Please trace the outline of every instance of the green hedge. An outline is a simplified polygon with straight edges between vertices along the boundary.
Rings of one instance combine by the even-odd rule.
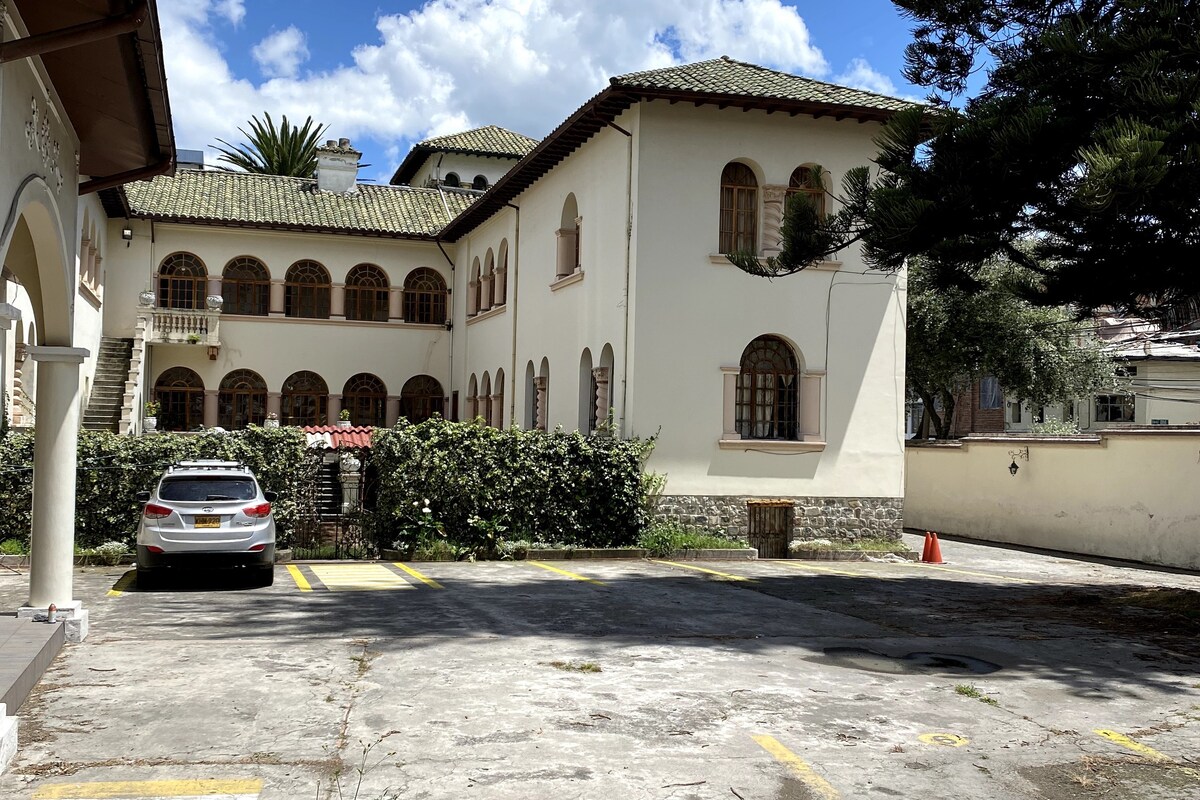
[[[134,498],[137,491],[150,490],[167,465],[183,459],[216,458],[243,462],[254,471],[264,489],[279,493],[275,506],[279,546],[288,546],[316,472],[316,462],[305,446],[305,435],[296,428],[267,429],[254,427],[241,432],[188,435],[161,434],[140,437],[122,436],[107,432],[81,431],[79,436],[76,505],[76,546],[93,547],[110,540],[133,544],[141,508]],[[30,527],[33,445],[33,433],[11,433],[0,439],[0,540],[17,539],[28,543]]]
[[[402,419],[395,428],[375,431],[370,459],[376,483],[375,537],[381,545],[403,548],[420,544],[419,537],[434,531],[453,543],[485,552],[493,550],[498,539],[538,539],[582,547],[628,546],[634,543],[649,520],[644,501],[642,467],[654,441],[582,435],[578,433],[501,430],[470,422],[454,423],[435,418],[413,426]],[[422,513],[426,500],[432,513]]]

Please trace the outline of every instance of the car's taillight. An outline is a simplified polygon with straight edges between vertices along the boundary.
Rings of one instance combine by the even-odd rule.
[[[170,508],[151,503],[147,503],[144,509],[144,517],[151,519],[160,519],[168,517],[173,513]]]
[[[266,544],[256,544],[250,548],[250,552],[261,552],[265,550]]]
[[[243,509],[243,512],[246,516],[254,518],[264,518],[270,515],[271,511],[271,504],[266,502]]]
[[[160,554],[164,552],[163,548],[157,546],[151,545],[147,545],[146,548],[149,552],[156,554]]]

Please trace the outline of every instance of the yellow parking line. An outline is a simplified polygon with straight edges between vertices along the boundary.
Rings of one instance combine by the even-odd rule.
[[[312,587],[297,565],[292,564],[288,564],[287,569],[300,591],[304,592],[308,592],[312,591]]]
[[[947,572],[978,577],[982,577],[1021,583],[1039,583],[1036,580],[1026,579],[995,574],[950,568],[917,562],[913,563],[923,568]]]
[[[435,589],[443,589],[444,587],[436,581],[426,576],[417,570],[399,562],[392,562],[393,566],[397,567],[412,576],[418,579],[427,585]]]
[[[136,577],[136,570],[130,570],[123,575],[113,586],[107,593],[107,596],[116,597],[120,596],[131,587]]]
[[[1148,746],[1140,743],[1116,731],[1105,729],[1095,729],[1093,732],[1101,737],[1124,747],[1136,753],[1153,762],[1169,765],[1177,765],[1176,761],[1167,755]],[[1193,778],[1200,780],[1200,771],[1184,767],[1179,767],[1178,771]]]
[[[778,761],[785,766],[809,789],[819,797],[825,800],[837,800],[840,796],[836,789],[814,771],[812,767],[774,738],[768,735],[753,735],[753,740],[769,753]]]
[[[569,577],[576,580],[587,582],[597,585],[604,586],[604,582],[581,575],[537,561],[530,560],[525,563],[547,570]]]
[[[653,563],[668,565],[714,575],[726,580],[744,582],[754,582],[754,579],[722,572],[684,563],[661,560],[649,559]]]
[[[216,797],[231,798],[257,797],[262,789],[262,781],[258,779],[192,779],[187,780],[129,781],[58,784],[52,784],[40,787],[33,794],[34,800],[106,800],[110,798]]]
[[[796,569],[808,569],[836,574],[846,576],[862,578],[886,578],[887,576],[862,573],[843,570],[806,563],[798,563],[793,561],[781,560],[772,560],[768,563],[773,563]]]
[[[329,591],[368,591],[391,590],[414,590],[414,586],[395,572],[378,563],[366,563],[364,564],[329,564],[311,565],[309,569]]]

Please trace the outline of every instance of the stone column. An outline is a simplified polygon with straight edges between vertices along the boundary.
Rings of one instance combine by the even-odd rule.
[[[480,311],[488,311],[492,306],[492,299],[493,275],[486,275],[481,278],[480,303]]]
[[[506,269],[500,269],[495,272],[494,281],[494,288],[495,300],[494,305],[500,306],[506,304],[506,284],[507,278]]]
[[[389,320],[400,320],[402,317],[402,306],[403,290],[398,287],[392,287],[389,291]]]
[[[548,379],[545,377],[539,376],[534,378],[535,396],[535,428],[543,431],[547,430],[547,419]]]
[[[223,291],[222,282],[222,277],[219,275],[209,275],[207,281],[207,296],[222,296]]]
[[[35,612],[44,612],[52,602],[67,616],[80,620],[82,631],[75,627],[76,642],[86,635],[86,617],[79,602],[73,599],[73,558],[78,429],[79,425],[79,369],[89,351],[83,348],[55,346],[34,346],[29,348],[30,355],[38,365],[38,402],[34,454],[29,611],[18,615],[30,616]]]
[[[21,313],[19,309],[5,302],[0,302],[0,392],[7,392],[8,396],[4,403],[2,413],[11,421],[11,406],[14,401],[15,385],[12,391],[9,390],[10,383],[9,378],[12,371],[12,365],[7,358],[7,342],[8,332],[14,322],[20,325]]]
[[[281,415],[281,392],[267,392],[267,403],[266,410],[268,415],[274,413],[278,419]]]
[[[763,218],[761,251],[765,257],[778,256],[781,251],[782,224],[784,216],[785,202],[787,187],[780,185],[764,185],[763,190]]]
[[[206,389],[204,393],[203,418],[203,423],[205,428],[213,428],[218,426],[219,422],[218,399],[219,393],[219,389]]]
[[[577,233],[575,229],[564,229],[556,231],[557,240],[556,263],[556,278],[567,277],[575,271],[575,246]]]
[[[399,418],[400,408],[400,398],[397,396],[388,396],[386,400],[385,415],[385,420],[386,426],[390,428],[395,426]]]
[[[272,281],[269,288],[269,316],[284,316],[285,312],[285,285],[283,281]]]
[[[607,420],[610,406],[609,393],[609,385],[610,381],[609,368],[605,367],[599,367],[592,370],[593,379],[596,386],[596,395],[594,399],[595,407],[595,414],[598,426],[604,425]]]
[[[722,367],[723,388],[723,407],[722,440],[737,440],[741,438],[737,430],[736,419],[737,383],[740,371],[738,367]]]
[[[477,398],[477,416],[482,417],[485,425],[491,425],[491,395],[482,395]]]
[[[491,417],[489,424],[498,429],[503,429],[503,394],[495,394],[491,396]]]
[[[325,424],[333,426],[338,419],[341,409],[341,403],[342,399],[341,395],[330,394],[327,403],[327,418]]]
[[[801,376],[800,387],[800,432],[802,441],[822,441],[821,428],[821,403],[823,372],[806,372]]]
[[[331,288],[330,301],[330,318],[345,318],[345,288],[344,284],[333,284]]]
[[[468,282],[467,307],[466,312],[468,316],[473,316],[478,313],[478,309],[479,292],[478,294],[479,283],[475,279]]]

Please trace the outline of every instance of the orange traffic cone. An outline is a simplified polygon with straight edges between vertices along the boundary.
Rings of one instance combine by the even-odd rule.
[[[922,559],[922,563],[940,564],[944,563],[940,551],[940,545],[936,534],[927,531],[923,550]]]

